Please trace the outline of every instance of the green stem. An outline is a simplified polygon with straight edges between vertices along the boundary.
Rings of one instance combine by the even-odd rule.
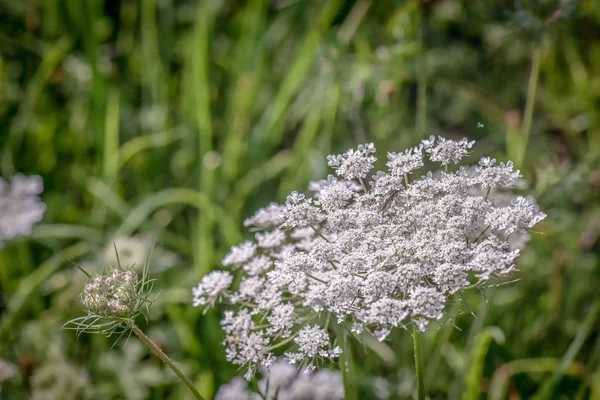
[[[541,45],[537,45],[533,51],[532,62],[528,84],[526,102],[524,114],[524,119],[521,131],[522,140],[519,153],[518,159],[515,161],[518,168],[522,167],[526,153],[528,143],[531,129],[536,96],[540,66],[542,49],[541,50]]]
[[[348,334],[341,327],[339,334],[340,340],[338,344],[342,349],[342,353],[339,359],[343,379],[345,399],[348,400],[359,400],[358,386],[355,366],[353,357],[352,356],[352,351]]]
[[[415,364],[416,376],[417,380],[418,400],[425,400],[424,372],[423,365],[422,355],[421,340],[421,334],[418,329],[416,325],[413,324],[413,334],[414,350]]]
[[[201,400],[205,400],[203,398],[195,387],[191,380],[184,375],[184,374],[168,356],[149,338],[133,323],[130,326],[133,332],[151,349],[154,354],[160,358],[163,362],[169,366],[172,370],[179,378],[190,390],[194,395],[196,399]]]
[[[426,63],[426,54],[424,42],[424,36],[425,26],[423,4],[418,4],[419,9],[417,10],[418,40],[419,51],[417,65],[417,122],[416,127],[418,137],[423,138],[427,137],[427,89],[428,81]]]

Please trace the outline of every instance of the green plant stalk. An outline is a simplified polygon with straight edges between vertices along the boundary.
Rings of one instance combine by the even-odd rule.
[[[419,4],[417,13],[418,17],[418,44],[419,48],[417,74],[417,122],[416,127],[418,137],[423,138],[427,137],[427,80],[426,57],[424,42],[424,30],[423,5]]]
[[[213,133],[211,113],[210,84],[209,75],[210,43],[215,11],[211,9],[214,2],[199,3],[192,42],[194,50],[191,62],[193,78],[195,123],[198,135],[198,156],[199,160],[198,169],[199,180],[198,181],[199,189],[212,203],[215,180],[215,168],[207,168],[204,162],[206,155],[213,150]],[[202,213],[198,213],[195,236],[194,259],[196,271],[202,275],[211,271],[214,255],[214,243],[213,239],[214,221]]]
[[[187,386],[197,399],[204,400],[204,399],[195,387],[191,380],[185,376],[185,375],[169,357],[149,338],[133,323],[131,323],[130,327],[135,334],[148,346],[153,353],[157,356],[167,365],[171,368],[171,369],[186,386]]]
[[[421,334],[416,326],[413,323],[413,337],[414,349],[415,367],[417,382],[417,386],[418,400],[425,400],[424,370],[423,365],[422,355],[422,351]]]
[[[356,379],[356,370],[352,354],[351,346],[350,346],[348,334],[343,331],[339,333],[341,340],[339,344],[343,351],[340,357],[339,361],[343,379],[344,391],[344,398],[347,400],[358,400],[358,387]]]
[[[109,91],[106,102],[106,108],[105,127],[103,145],[103,158],[102,171],[104,182],[109,186],[113,188],[117,180],[118,172],[118,160],[114,156],[119,150],[120,133],[119,129],[120,109],[120,96],[118,90],[113,88]],[[92,211],[92,220],[99,225],[103,225],[106,217],[106,206],[95,198]]]
[[[532,62],[527,91],[523,123],[521,131],[521,144],[519,150],[518,157],[515,162],[518,168],[522,167],[526,153],[531,129],[536,97],[542,50],[541,45],[537,45],[533,51]]]

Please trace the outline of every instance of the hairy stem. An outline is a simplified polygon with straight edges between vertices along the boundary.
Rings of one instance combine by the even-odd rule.
[[[204,400],[192,382],[162,350],[149,338],[133,323],[131,323],[130,327],[135,334],[149,347],[152,352],[162,360],[165,364],[169,366],[172,370],[178,377],[190,390],[194,395],[196,399],[200,400]]]
[[[418,400],[425,400],[424,372],[423,367],[422,355],[421,342],[421,334],[415,324],[413,324],[413,338],[414,346],[415,368],[416,373],[417,383]]]

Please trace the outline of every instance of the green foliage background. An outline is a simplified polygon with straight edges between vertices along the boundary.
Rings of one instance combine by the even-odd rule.
[[[598,319],[600,274],[600,4],[594,0],[461,0],[394,1],[390,0],[109,0],[0,0],[0,175],[7,178],[18,172],[43,176],[48,212],[30,237],[9,243],[0,252],[0,359],[19,365],[19,376],[0,383],[0,397],[10,399],[116,398],[137,399],[187,398],[187,391],[133,337],[125,349],[104,338],[60,330],[65,321],[81,314],[75,300],[84,283],[71,262],[89,264],[116,235],[152,234],[160,245],[180,255],[178,267],[155,274],[161,293],[144,328],[191,375],[207,398],[237,373],[225,360],[218,311],[203,315],[191,306],[191,287],[206,273],[217,267],[230,246],[248,236],[241,222],[259,208],[327,175],[325,156],[371,140],[377,145],[381,166],[386,150],[399,151],[431,134],[478,139],[473,160],[484,154],[517,162],[547,218],[519,260],[517,281],[466,300],[476,316],[465,314],[424,338],[426,381],[431,398],[600,399],[600,323]],[[401,330],[386,343],[354,348],[361,398],[411,398],[415,388],[410,334]]]

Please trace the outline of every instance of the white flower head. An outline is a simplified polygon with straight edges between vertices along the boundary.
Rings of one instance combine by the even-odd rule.
[[[253,216],[249,218],[244,221],[244,226],[254,226],[261,229],[267,228],[271,228],[279,226],[283,221],[283,217],[282,215],[285,207],[279,204],[275,203],[270,203],[267,207],[259,209]]]
[[[323,358],[336,359],[342,352],[341,347],[332,347],[329,341],[329,335],[323,329],[318,326],[306,326],[299,331],[298,336],[294,339],[294,343],[298,346],[297,352],[287,352],[286,355],[290,363],[308,362],[307,368],[310,370],[313,364],[313,360],[317,358]]]
[[[233,277],[228,271],[214,271],[203,277],[201,281],[197,286],[193,288],[193,302],[194,306],[213,304],[230,286],[233,281]]]
[[[249,260],[254,256],[256,249],[257,245],[250,241],[246,241],[237,246],[235,246],[231,249],[230,253],[226,255],[222,262],[224,266],[233,265],[237,265],[242,264]]]
[[[389,161],[386,164],[389,169],[392,176],[401,177],[407,174],[410,174],[424,165],[422,152],[423,146],[415,147],[400,153],[388,152],[387,156]]]
[[[459,141],[449,140],[442,137],[435,138],[434,136],[430,136],[429,140],[422,141],[425,150],[429,155],[431,161],[438,162],[443,165],[458,164],[464,155],[466,155],[475,142],[473,141],[469,141],[465,138],[460,139]]]
[[[365,178],[372,168],[376,158],[370,154],[376,151],[372,142],[368,144],[358,146],[357,150],[350,149],[341,155],[334,156],[332,155],[328,156],[328,165],[336,169],[336,174],[348,180],[359,179]]]
[[[234,363],[247,366],[247,376],[252,376],[261,366],[275,358],[275,349],[284,353],[288,360],[308,372],[341,355],[332,325],[338,324],[358,334],[371,334],[384,341],[393,330],[413,325],[421,331],[444,322],[447,309],[460,303],[454,301],[461,291],[484,285],[488,280],[511,273],[529,230],[545,218],[532,199],[514,195],[513,191],[521,176],[511,162],[500,162],[484,156],[476,166],[460,166],[453,170],[448,167],[461,162],[474,143],[464,139],[457,141],[431,137],[418,147],[388,155],[387,171],[372,172],[375,148],[371,143],[328,158],[328,163],[337,174],[311,184],[311,197],[295,191],[289,195],[277,220],[264,210],[254,215],[252,225],[268,229],[256,235],[256,243],[248,241],[234,247],[224,261],[223,265],[243,265],[238,271],[242,276],[234,285],[229,274],[222,295],[209,299],[226,302],[242,312],[226,314],[222,324],[226,334],[236,336],[227,349],[228,358]],[[442,166],[442,170],[424,171],[423,154]],[[508,201],[497,201],[500,190]],[[519,248],[514,247],[514,238],[519,238]],[[204,299],[199,305],[213,305]]]

